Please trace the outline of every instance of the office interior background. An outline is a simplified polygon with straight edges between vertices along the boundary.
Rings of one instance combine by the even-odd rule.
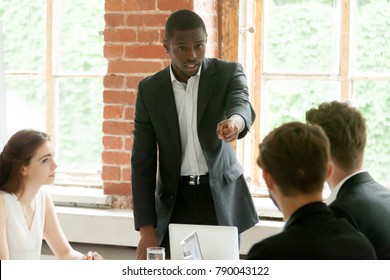
[[[207,56],[242,62],[247,76],[251,101],[257,115],[257,119],[249,136],[234,144],[262,220],[258,228],[244,236],[242,254],[252,243],[281,230],[281,215],[271,203],[261,178],[261,172],[256,163],[259,142],[270,130],[286,121],[304,121],[305,112],[321,102],[335,100],[350,101],[363,112],[368,124],[368,141],[365,159],[366,167],[377,180],[388,186],[390,179],[390,159],[388,149],[390,145],[390,13],[390,2],[386,0],[107,0],[18,0],[1,0],[0,8],[2,59],[0,59],[0,143],[1,149],[8,137],[22,128],[33,128],[48,132],[55,142],[58,167],[56,185],[49,188],[56,203],[61,223],[69,239],[79,243],[135,247],[139,237],[132,227],[131,198],[131,173],[130,162],[133,137],[135,100],[139,81],[169,65],[169,58],[162,46],[165,21],[171,12],[180,9],[189,9],[199,13],[206,23],[208,33]],[[92,233],[86,238],[80,231]]]

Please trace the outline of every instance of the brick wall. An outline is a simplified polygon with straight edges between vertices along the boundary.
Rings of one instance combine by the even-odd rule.
[[[104,104],[103,139],[104,150],[102,154],[103,167],[102,174],[104,193],[113,195],[114,201],[113,207],[120,208],[126,208],[131,207],[131,169],[130,164],[133,141],[134,115],[137,87],[140,80],[166,67],[169,63],[169,58],[162,45],[165,22],[170,13],[179,9],[190,9],[199,13],[205,21],[208,32],[207,56],[212,57],[218,56],[218,0],[105,0],[105,18],[106,26],[104,34],[105,45],[104,54],[108,62],[108,69],[104,81],[104,90],[103,94]]]

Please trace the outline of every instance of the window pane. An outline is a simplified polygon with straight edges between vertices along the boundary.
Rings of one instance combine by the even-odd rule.
[[[22,129],[35,129],[43,131],[46,131],[46,114],[45,85],[44,81],[39,79],[19,78],[20,79],[6,77],[6,86],[7,120],[7,132],[8,138],[16,132]]]
[[[101,169],[102,135],[103,109],[103,102],[102,98],[103,84],[102,79],[98,78],[70,78],[68,79],[61,79],[59,83],[59,102],[57,152],[59,168],[64,169],[78,170],[83,169],[83,170],[96,172]]]
[[[357,17],[355,23],[356,27],[356,67],[355,71],[380,72],[390,72],[390,9],[390,2],[386,0],[373,0],[371,1],[354,1],[357,5]]]
[[[353,93],[353,102],[356,107],[361,110],[367,122],[368,129],[367,144],[365,155],[365,166],[372,174],[376,179],[388,184],[390,183],[390,159],[389,155],[390,137],[390,82],[386,81],[380,81],[376,82],[370,81],[360,81],[358,82],[354,82]]]
[[[46,10],[45,1],[41,1],[21,0],[17,1],[11,0],[0,0],[0,19],[2,22],[3,30],[4,68],[6,72],[18,72],[43,71],[44,67],[44,61],[45,35],[45,14]]]
[[[318,105],[318,104],[326,101],[337,100],[339,99],[339,91],[338,83],[334,82],[312,81],[270,81],[267,86],[266,105],[266,131],[267,133],[274,128],[286,122],[295,121],[300,121],[305,122],[305,114],[307,110]]]
[[[337,16],[337,12],[334,1],[302,0],[303,1],[289,0],[274,0],[270,1],[264,1],[265,5],[265,23],[264,27],[265,43],[265,72],[308,72],[312,71],[317,72],[336,72],[338,63],[337,50],[339,45],[338,34],[334,31],[338,29]]]
[[[103,55],[103,36],[99,36],[99,31],[103,31],[105,27],[104,16],[104,1],[67,0],[60,1],[60,39],[59,48],[60,52],[59,57],[59,71],[94,72],[103,73],[106,69],[106,61]]]

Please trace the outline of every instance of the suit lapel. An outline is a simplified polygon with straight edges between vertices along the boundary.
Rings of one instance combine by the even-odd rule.
[[[197,125],[199,126],[201,120],[207,105],[214,89],[217,79],[216,70],[214,65],[209,59],[205,58],[203,62],[201,75],[200,76],[200,80],[198,94],[197,118]]]
[[[161,119],[167,121],[173,137],[177,142],[177,146],[181,147],[180,132],[177,112],[175,100],[170,75],[169,65],[164,71],[160,81],[161,91],[161,104],[163,108],[162,110],[165,117]]]
[[[164,104],[163,109],[164,116],[167,121],[174,139],[176,139],[178,145],[181,147],[180,132],[177,112],[175,100],[170,75],[170,71],[169,66],[164,70],[160,81],[161,93],[161,104]],[[203,62],[199,85],[198,95],[197,114],[197,125],[199,126],[201,120],[205,110],[213,91],[217,81],[216,69],[209,59],[205,58]]]

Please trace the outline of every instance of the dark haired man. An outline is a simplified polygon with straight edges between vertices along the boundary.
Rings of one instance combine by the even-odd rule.
[[[321,128],[297,122],[292,122],[283,125],[268,134],[260,145],[260,151],[258,162],[263,172],[263,177],[269,190],[270,194],[282,212],[286,222],[283,232],[268,238],[254,245],[250,250],[247,259],[296,259],[301,260],[314,259],[376,259],[374,249],[366,237],[355,229],[346,221],[335,217],[331,211],[322,201],[322,190],[326,177],[331,173],[329,141]]]
[[[321,126],[329,138],[331,149],[331,162],[335,170],[327,180],[331,193],[329,197],[326,201],[337,217],[346,218],[353,226],[366,235],[375,248],[378,259],[390,259],[390,226],[388,221],[390,221],[390,191],[373,179],[368,172],[363,169],[364,155],[367,135],[366,130],[366,122],[362,115],[358,110],[347,103],[335,101],[320,104],[318,108],[313,108],[306,113],[306,119],[308,123]]]
[[[236,158],[231,142],[245,136],[255,119],[255,114],[249,102],[246,78],[241,65],[237,63],[205,58],[207,35],[203,20],[194,12],[187,10],[181,10],[171,14],[166,23],[165,37],[163,44],[171,59],[170,66],[140,82],[137,96],[135,118],[134,141],[132,157],[132,187],[134,206],[135,228],[140,231],[141,238],[137,250],[137,259],[144,259],[146,247],[162,245],[169,251],[169,243],[167,227],[169,223],[181,223],[237,226],[240,233],[256,224],[258,217],[240,165]]]

